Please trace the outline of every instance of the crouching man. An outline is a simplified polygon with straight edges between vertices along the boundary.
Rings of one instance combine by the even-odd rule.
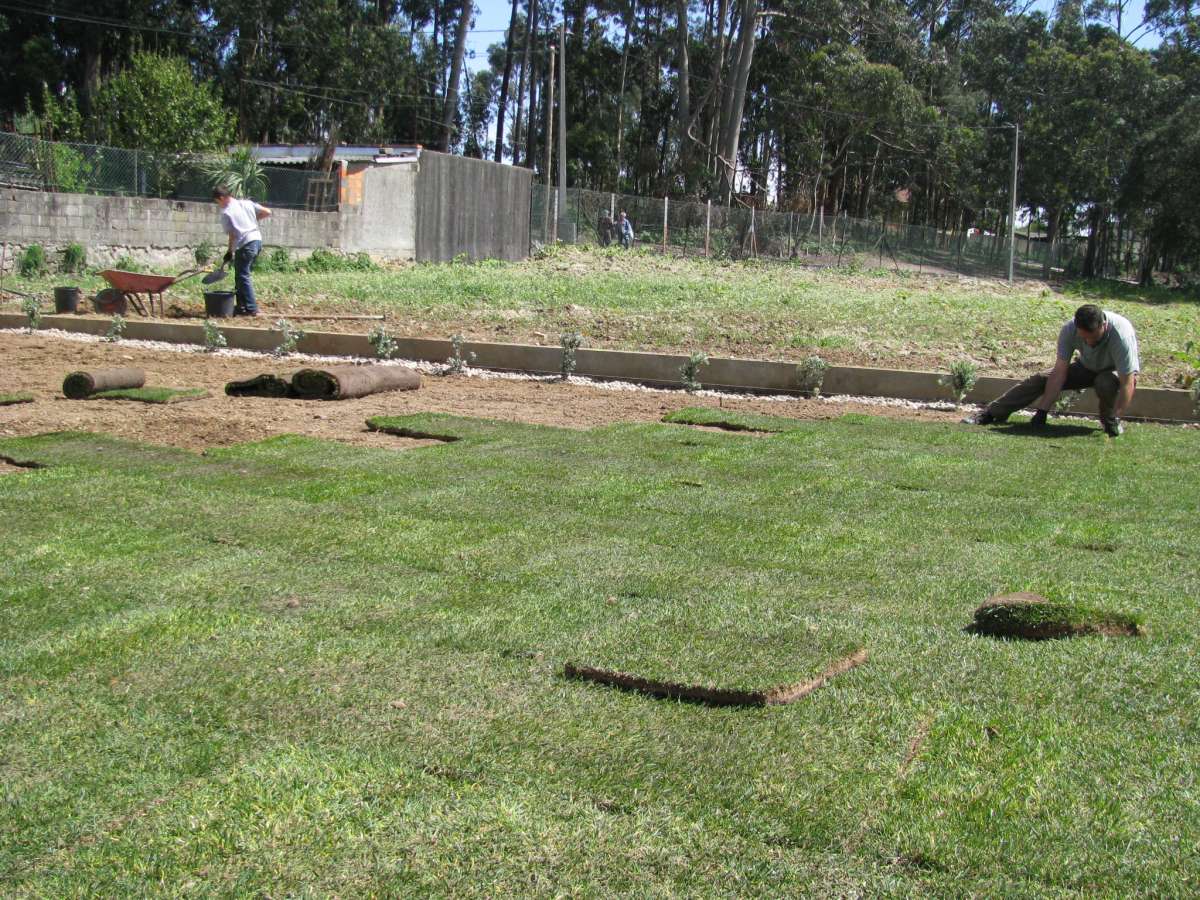
[[[1101,423],[1108,436],[1117,437],[1123,433],[1121,418],[1134,395],[1137,375],[1140,369],[1136,334],[1132,324],[1124,317],[1091,304],[1080,307],[1060,331],[1055,365],[1048,375],[1040,374],[1032,376],[1011,389],[967,422],[983,425],[1005,422],[1012,413],[1030,406],[1036,409],[1029,425],[1044,428],[1048,414],[1062,390],[1082,390],[1092,386],[1097,394]],[[1077,350],[1080,356],[1071,361]]]

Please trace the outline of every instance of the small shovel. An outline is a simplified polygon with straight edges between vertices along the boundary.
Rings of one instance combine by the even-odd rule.
[[[227,273],[224,262],[219,268],[205,275],[202,279],[202,284],[206,285],[210,285],[220,281],[227,277]]]

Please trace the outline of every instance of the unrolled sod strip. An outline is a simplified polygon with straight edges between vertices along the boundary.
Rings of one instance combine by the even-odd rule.
[[[301,369],[292,379],[292,387],[301,399],[339,400],[356,398],[384,392],[419,389],[421,382],[420,372],[401,366],[329,366],[331,367]]]
[[[788,685],[781,685],[760,691],[751,691],[714,688],[648,679],[625,673],[568,663],[564,667],[565,677],[593,681],[629,690],[635,690],[656,696],[694,701],[716,705],[763,706],[791,704],[807,696],[827,683],[831,678],[865,663],[869,652],[863,647],[848,656],[836,661],[812,679]]]
[[[63,382],[62,391],[67,398],[77,400],[86,398],[100,391],[143,387],[145,380],[145,371],[137,368],[114,368],[89,371],[78,371],[68,374]]]

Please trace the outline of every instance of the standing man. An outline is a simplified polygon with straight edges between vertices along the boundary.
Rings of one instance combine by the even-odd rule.
[[[257,316],[258,312],[255,295],[250,276],[252,267],[262,248],[262,237],[258,223],[271,215],[271,211],[251,200],[234,198],[226,188],[218,186],[213,189],[212,197],[222,210],[221,225],[228,237],[228,248],[223,259],[224,264],[234,263],[236,300],[234,316]]]
[[[624,249],[631,249],[634,239],[634,233],[632,224],[624,210],[621,210],[617,224],[619,241]]]
[[[1082,390],[1092,386],[1097,394],[1101,423],[1108,436],[1117,437],[1123,433],[1121,418],[1133,396],[1140,367],[1136,334],[1132,325],[1126,318],[1092,304],[1080,307],[1060,331],[1055,365],[1048,375],[1040,374],[1032,376],[1011,389],[967,422],[983,425],[1004,422],[1012,413],[1031,405],[1036,409],[1029,425],[1040,428],[1045,426],[1047,415],[1062,390]],[[1080,358],[1071,361],[1077,350]]]

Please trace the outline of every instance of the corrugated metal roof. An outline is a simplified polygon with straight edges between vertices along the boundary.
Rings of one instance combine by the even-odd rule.
[[[357,162],[373,162],[379,164],[387,164],[413,162],[417,160],[422,149],[421,145],[359,145],[334,147],[334,159],[338,161]],[[319,145],[257,145],[250,148],[253,155],[259,162],[278,164],[304,164],[311,160],[322,152],[323,148]]]

